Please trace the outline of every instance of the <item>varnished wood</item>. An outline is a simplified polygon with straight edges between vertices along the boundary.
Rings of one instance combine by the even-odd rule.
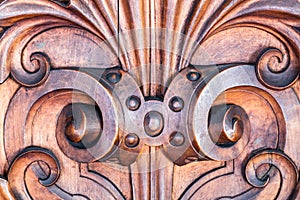
[[[37,1],[19,0],[5,0],[0,3],[0,199],[209,199],[300,199],[299,171],[300,167],[300,103],[299,61],[300,45],[300,2],[295,0],[276,1],[268,0],[202,0],[41,0]]]

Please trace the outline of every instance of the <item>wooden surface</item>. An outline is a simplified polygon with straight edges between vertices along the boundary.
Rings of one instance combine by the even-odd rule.
[[[120,0],[1,0],[0,5],[0,192],[1,199],[157,199],[249,199],[268,200],[300,199],[299,171],[300,167],[300,83],[298,78],[300,70],[300,2],[295,0]]]

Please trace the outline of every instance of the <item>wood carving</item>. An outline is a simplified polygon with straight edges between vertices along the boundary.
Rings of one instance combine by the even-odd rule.
[[[0,2],[0,193],[1,199],[277,199],[300,199],[299,171],[300,167],[300,103],[300,83],[298,78],[300,71],[300,2],[295,0],[140,0],[5,0]]]

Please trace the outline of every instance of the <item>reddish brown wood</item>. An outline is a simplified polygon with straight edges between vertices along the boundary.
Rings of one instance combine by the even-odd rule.
[[[299,61],[300,45],[300,2],[295,0],[276,1],[268,0],[202,0],[41,0],[37,1],[19,0],[5,0],[0,2],[0,199],[232,199],[299,199],[300,141],[300,103]]]

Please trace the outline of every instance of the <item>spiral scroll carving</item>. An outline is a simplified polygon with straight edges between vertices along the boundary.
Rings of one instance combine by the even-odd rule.
[[[264,150],[254,154],[247,162],[245,169],[245,175],[247,180],[252,186],[257,187],[264,187],[267,185],[271,178],[269,174],[273,166],[278,170],[281,175],[281,189],[278,194],[277,199],[288,199],[292,196],[295,189],[297,185],[299,175],[298,170],[296,166],[292,160],[286,155],[280,151],[272,150]],[[264,164],[268,164],[271,166],[264,169],[265,172],[259,172],[265,175],[258,177],[258,171]]]
[[[10,187],[17,199],[30,199],[31,197],[26,188],[31,187],[26,184],[34,185],[39,184],[43,187],[48,187],[56,183],[59,177],[60,173],[60,166],[56,157],[52,153],[45,149],[33,147],[26,149],[17,157],[12,164],[9,170],[8,177]],[[48,191],[44,190],[45,194],[39,194],[40,198],[43,196],[49,198],[56,198],[56,196],[52,194]],[[46,167],[46,173],[39,163],[38,165],[37,163],[41,162],[45,164],[44,167]],[[28,169],[34,164],[33,171],[32,175],[31,170]],[[40,188],[39,185],[35,187]]]
[[[49,75],[50,69],[50,61],[48,57],[42,53],[35,53],[30,56],[30,61],[32,65],[32,66],[24,68],[13,68],[11,69],[11,73],[15,80],[22,85],[28,87],[33,87],[39,85],[45,81]]]
[[[283,54],[279,49],[271,48],[265,51],[261,56],[258,61],[256,67],[258,79],[265,85],[270,88],[275,89],[283,89],[288,87],[292,85],[298,79],[299,73],[299,67],[295,66],[290,66],[290,55],[287,53]]]
[[[250,124],[247,113],[240,107],[236,105],[219,105],[219,106],[211,108],[209,120],[209,129],[210,137],[212,138],[213,142],[217,144],[218,146],[229,147],[236,144],[240,139],[248,140],[250,132]],[[242,146],[241,149],[244,149],[245,146]],[[243,144],[246,145],[248,143],[246,142]]]
[[[296,0],[275,1],[269,0],[189,0],[151,0],[147,1],[113,0],[0,0],[0,107],[0,195],[13,199],[227,199],[271,198],[278,199],[299,198],[299,140],[298,134],[300,86],[299,79],[300,31],[300,2]]]
[[[85,109],[85,107],[78,110],[79,107],[74,105],[74,112],[73,108],[66,113],[61,114],[60,121],[57,122],[57,128],[56,133],[58,142],[64,153],[72,158],[80,162],[89,162],[103,158],[113,150],[118,138],[118,129],[116,111],[115,105],[112,101],[111,95],[105,87],[95,79],[81,72],[77,72],[70,70],[62,70],[58,71],[52,71],[49,76],[46,82],[41,86],[36,87],[31,90],[19,90],[16,96],[25,96],[30,97],[31,101],[25,102],[23,104],[23,108],[29,109],[25,112],[30,112],[32,105],[45,95],[55,92],[55,91],[65,93],[65,90],[69,90],[74,89],[83,92],[89,96],[94,100],[94,104],[93,109]],[[84,140],[84,148],[69,145],[66,132],[69,133],[69,138],[73,138],[76,144],[75,135],[70,132],[66,129],[68,122],[67,117],[75,113],[80,114],[74,117],[79,124],[82,122],[84,127],[89,127],[89,125],[94,124],[90,128],[95,129],[88,133],[88,137],[95,134],[97,139],[93,142],[88,142]],[[97,105],[102,113],[103,122],[97,120],[96,107]],[[26,117],[28,113],[25,114],[23,121],[21,120],[20,124],[26,124]],[[17,105],[18,98],[13,98],[12,105]],[[12,112],[8,112],[8,116],[12,115],[17,110],[11,109]],[[11,126],[7,125],[7,132],[13,131]],[[82,121],[75,118],[80,116],[88,121]],[[22,137],[23,132],[16,132]],[[85,85],[80,84],[81,81],[85,81]],[[94,123],[90,123],[90,119],[94,119]],[[23,141],[19,141],[21,146],[23,146]],[[102,133],[98,135],[97,130]],[[104,101],[107,108],[103,105]],[[94,91],[97,87],[97,93]],[[85,112],[89,112],[86,115]],[[100,128],[102,125],[103,129]]]
[[[64,107],[61,112],[57,122],[56,134],[57,142],[61,149],[66,155],[72,159],[77,161],[84,162],[95,159],[93,156],[93,152],[89,151],[89,149],[94,148],[98,148],[94,145],[101,145],[102,141],[99,141],[101,137],[103,127],[102,123],[101,112],[99,117],[98,111],[96,111],[95,105],[76,104],[72,104]]]

